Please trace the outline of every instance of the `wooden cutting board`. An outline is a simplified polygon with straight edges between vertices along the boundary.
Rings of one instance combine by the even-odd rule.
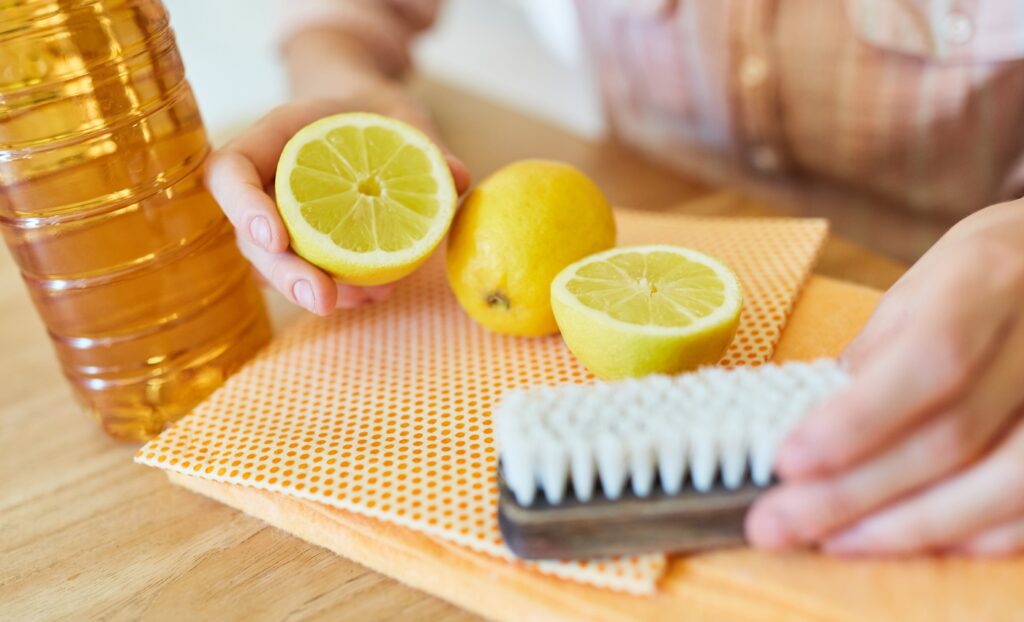
[[[215,499],[380,572],[487,617],[500,620],[725,620],[1024,620],[1024,559],[989,561],[923,559],[904,561],[853,561],[832,559],[812,553],[769,555],[741,549],[674,558],[656,596],[635,597],[559,580],[401,528],[323,505],[255,490],[169,473],[172,482]],[[879,300],[879,291],[818,277],[808,282],[775,354],[775,360],[802,359],[837,355],[865,322]]]

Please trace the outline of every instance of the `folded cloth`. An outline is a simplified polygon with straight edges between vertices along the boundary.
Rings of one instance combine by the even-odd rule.
[[[505,389],[533,385],[594,381],[557,335],[544,338],[515,338],[487,332],[467,317],[448,290],[441,257],[435,257],[384,303],[323,319],[311,317],[297,322],[194,412],[139,451],[137,461],[190,476],[253,487],[331,506],[406,528],[506,560],[512,559],[497,530],[495,467],[496,459],[489,408]],[[722,361],[723,365],[760,364],[771,356],[795,300],[828,233],[824,221],[789,219],[709,219],[621,211],[617,216],[621,243],[681,243],[728,262],[743,283],[745,307],[736,337]],[[667,562],[663,555],[649,555],[605,560],[530,563],[542,572],[602,587],[639,594],[652,594]]]

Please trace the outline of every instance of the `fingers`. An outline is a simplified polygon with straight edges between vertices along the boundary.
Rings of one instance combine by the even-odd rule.
[[[384,300],[391,296],[397,286],[397,283],[390,283],[383,285],[362,287],[360,289],[364,296],[364,301],[379,302]]]
[[[755,503],[746,519],[747,538],[754,547],[770,550],[779,550],[815,544],[828,535],[907,493],[950,473],[967,460],[967,452],[943,453],[940,448],[950,443],[946,438],[958,432],[950,432],[952,418],[945,418],[925,431],[850,472],[830,479],[784,484],[766,494]]]
[[[461,160],[447,152],[445,158],[453,177],[456,188],[458,194],[461,195],[467,191],[471,182],[471,177],[467,167],[463,164]]]
[[[334,310],[355,308],[369,303],[382,301],[391,295],[396,286],[394,283],[380,286],[362,287],[337,282],[330,276],[291,252],[267,253],[240,238],[239,246],[245,256],[267,282],[289,300],[318,315],[327,315]]]
[[[830,534],[907,493],[949,474],[976,454],[983,434],[991,434],[993,424],[981,425],[987,432],[963,432],[959,430],[960,422],[950,416],[930,426],[922,433],[848,473],[830,479],[784,484],[759,499],[748,514],[746,521],[747,536],[752,545],[766,550],[780,550],[814,544]],[[944,452],[944,448],[952,445],[951,437],[963,445],[954,452]]]
[[[332,278],[322,271],[290,252],[270,253],[266,252],[243,239],[239,239],[239,246],[245,256],[273,287],[291,301],[318,315],[327,315],[335,309],[341,296],[340,287],[351,288],[336,283]]]
[[[272,198],[263,189],[273,182],[279,157],[287,141],[300,129],[314,120],[336,111],[337,104],[329,102],[306,102],[299,104],[290,104],[276,109],[258,121],[255,125],[222,149],[212,154],[206,166],[206,181],[208,188],[240,235],[250,243],[269,252],[282,253],[289,245],[288,235]]]
[[[850,467],[895,441],[913,426],[937,413],[939,408],[958,396],[988,359],[1015,303],[1010,291],[989,286],[976,266],[967,266],[963,260],[946,262],[942,280],[930,279],[925,287],[903,288],[899,293],[899,305],[927,310],[927,314],[910,314],[891,335],[884,347],[876,350],[854,373],[853,381],[825,404],[803,420],[781,446],[776,466],[782,478],[793,480],[825,476]],[[976,292],[971,298],[962,295],[968,290]]]
[[[1024,552],[1024,515],[1015,519],[991,528],[971,537],[964,543],[954,548],[952,552],[969,555],[988,557],[993,556],[1006,556]]]
[[[336,283],[338,295],[336,305],[337,309],[344,309],[355,308],[371,302],[378,302],[382,301],[391,295],[395,287],[394,283],[385,285],[368,287],[360,287],[349,285],[342,283]]]
[[[364,303],[365,295],[361,288],[343,283],[336,283],[337,296],[336,303],[336,307],[340,309],[348,309],[355,308]]]
[[[964,397],[953,404],[915,433],[890,446],[871,460],[834,477],[803,482],[788,482],[762,497],[747,516],[748,536],[752,543],[763,548],[778,549],[810,544],[896,499],[946,476],[974,459],[993,444],[996,437],[1007,428],[1024,402],[1018,387],[1020,372],[1024,367],[1024,322],[1020,322],[1012,331],[992,362],[984,368],[979,380]]]
[[[249,243],[267,252],[280,253],[288,248],[289,237],[273,200],[264,191],[264,185],[254,164],[241,153],[225,148],[212,154],[207,164],[206,182],[210,191],[240,236]]]
[[[860,372],[865,366],[869,364],[876,353],[884,349],[905,322],[908,309],[907,305],[901,304],[899,290],[901,286],[896,284],[882,300],[863,329],[844,350],[841,356],[841,361],[845,368],[854,373]]]
[[[1024,513],[1024,427],[1018,419],[1012,432],[1000,446],[985,459],[951,479],[866,519],[826,541],[823,547],[826,552],[845,555],[880,554],[896,555],[944,549],[975,534],[1020,518]]]
[[[286,143],[300,130],[314,121],[335,113],[342,112],[341,104],[335,100],[295,102],[278,107],[263,117],[252,127],[225,146],[223,150],[236,152],[250,161],[254,166],[259,177],[261,188],[274,180],[279,158]]]

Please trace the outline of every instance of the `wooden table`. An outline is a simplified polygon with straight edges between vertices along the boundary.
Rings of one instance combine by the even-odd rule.
[[[0,620],[87,619],[409,619],[458,620],[475,617],[450,605],[278,531],[240,513],[171,485],[161,472],[132,464],[136,446],[114,443],[74,405],[43,330],[8,254],[0,258],[0,467]],[[771,215],[770,209],[736,195],[691,182],[647,162],[620,146],[587,142],[515,112],[435,83],[421,83],[418,88],[434,109],[450,147],[464,159],[477,179],[509,160],[526,157],[559,158],[575,164],[599,181],[614,203],[633,207],[717,215]],[[817,272],[881,288],[889,287],[906,268],[848,241],[834,237],[826,248]],[[271,302],[278,323],[291,312],[278,299]]]

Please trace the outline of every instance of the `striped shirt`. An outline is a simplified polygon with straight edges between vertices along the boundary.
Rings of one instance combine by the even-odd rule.
[[[611,126],[618,137],[682,171],[713,183],[740,187],[798,209],[823,211],[847,231],[871,221],[878,246],[916,254],[954,219],[993,203],[1020,195],[1024,181],[1024,0],[575,0],[584,35],[598,72]],[[409,64],[409,45],[416,33],[432,23],[440,0],[289,0],[284,38],[310,27],[342,29],[362,38],[387,70],[398,73]],[[935,227],[907,241],[900,220],[933,220]]]

